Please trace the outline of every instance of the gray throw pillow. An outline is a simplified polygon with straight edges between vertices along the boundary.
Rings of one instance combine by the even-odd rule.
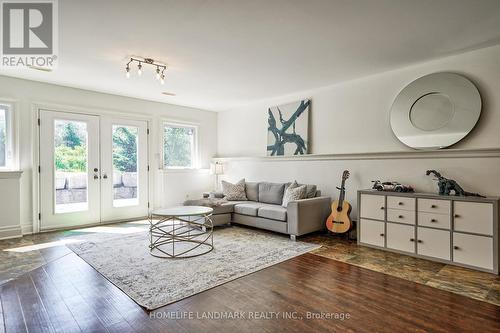
[[[315,185],[306,185],[306,198],[312,198],[316,197],[317,190],[317,186]]]
[[[317,186],[315,185],[304,184],[306,185],[306,197],[304,198],[312,198],[316,197],[317,193]],[[292,183],[287,183],[285,187],[285,192],[286,190]],[[303,184],[298,184],[298,186],[305,185]],[[294,182],[296,182],[295,180]]]
[[[284,193],[282,205],[283,207],[287,207],[288,203],[291,201],[298,200],[306,198],[307,190],[307,185],[302,185],[300,186],[295,182],[288,186]]]
[[[238,201],[247,200],[247,198],[245,192],[245,179],[243,179],[234,184],[223,180],[221,181],[223,193],[225,197],[228,201]]]

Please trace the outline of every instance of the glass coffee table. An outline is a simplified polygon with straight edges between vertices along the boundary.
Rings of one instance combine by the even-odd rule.
[[[151,255],[162,258],[187,258],[199,256],[207,253],[213,250],[213,224],[210,217],[213,212],[212,208],[201,206],[177,206],[179,207],[163,208],[152,211],[149,217],[150,227],[149,226],[150,239],[150,243],[149,247]]]

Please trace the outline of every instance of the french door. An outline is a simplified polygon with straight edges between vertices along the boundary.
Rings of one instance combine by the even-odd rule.
[[[52,229],[141,217],[147,216],[148,211],[148,163],[147,122],[124,119],[113,117],[40,110],[40,182],[41,230]]]

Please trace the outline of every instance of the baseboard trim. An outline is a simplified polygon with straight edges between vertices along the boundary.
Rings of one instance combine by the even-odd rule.
[[[215,161],[223,162],[240,161],[258,161],[265,162],[288,161],[312,161],[335,160],[379,160],[402,159],[430,159],[453,158],[500,158],[500,148],[489,148],[485,149],[447,149],[427,151],[412,150],[408,151],[390,152],[347,153],[341,154],[314,154],[291,156],[266,156],[244,157],[216,157],[212,159]]]
[[[28,235],[33,234],[33,224],[31,223],[29,224],[25,224],[21,225],[22,236],[23,235]]]
[[[0,240],[13,238],[17,238],[22,237],[21,227],[19,226],[14,225],[12,226],[4,226],[0,227]]]

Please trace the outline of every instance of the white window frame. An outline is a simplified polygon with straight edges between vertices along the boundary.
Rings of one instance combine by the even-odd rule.
[[[199,128],[198,124],[179,122],[167,120],[161,121],[161,167],[165,170],[169,171],[184,170],[192,170],[199,169],[199,149],[198,151],[199,143]],[[192,165],[189,167],[181,167],[167,166],[164,159],[165,153],[165,148],[164,144],[165,140],[165,127],[188,128],[194,129],[193,147],[193,151],[191,152],[192,158]]]
[[[14,118],[15,118],[14,111],[14,103],[0,100],[0,105],[7,109],[5,114],[6,120],[6,166],[0,166],[0,171],[8,171],[17,170],[18,166],[17,158],[16,143],[16,138],[15,134],[16,132],[16,128]]]

